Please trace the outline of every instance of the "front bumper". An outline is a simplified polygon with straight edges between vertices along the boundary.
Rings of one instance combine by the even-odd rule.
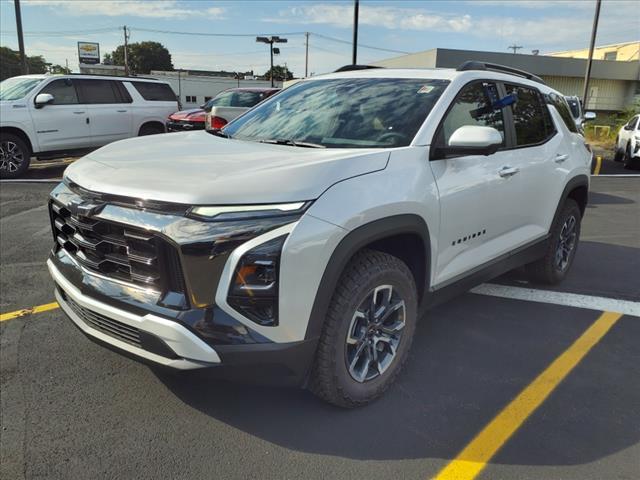
[[[184,131],[201,130],[205,130],[205,122],[200,122],[178,121],[167,121],[166,123],[167,131],[170,132]]]

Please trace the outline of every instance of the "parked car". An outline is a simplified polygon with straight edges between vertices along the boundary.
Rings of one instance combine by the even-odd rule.
[[[195,109],[183,110],[173,113],[169,116],[166,123],[167,131],[172,132],[179,131],[202,130],[205,128],[206,113],[207,103],[211,102],[211,100]]]
[[[165,132],[164,122],[168,115],[177,109],[177,99],[168,83],[140,77],[124,77],[81,75],[28,75],[9,78],[0,83],[0,177],[5,178],[18,178],[27,171],[31,156],[51,158],[89,150],[122,139]]]
[[[584,136],[584,123],[595,119],[597,115],[593,112],[589,112],[583,113],[582,103],[579,97],[575,96],[565,96],[571,112],[573,118],[580,133]]]
[[[89,338],[149,362],[183,370],[213,367],[215,372],[247,370],[265,380],[270,371],[280,381],[307,386],[324,400],[343,407],[361,406],[379,397],[393,383],[407,360],[418,320],[431,307],[479,283],[525,264],[532,280],[550,285],[563,281],[574,261],[588,195],[590,157],[563,96],[532,74],[496,65],[468,62],[456,69],[350,69],[305,79],[258,105],[220,130],[126,140],[106,146],[71,165],[51,195],[50,208],[54,245],[47,263],[55,285],[56,298],[65,313]]]
[[[247,111],[265,99],[278,92],[281,89],[273,88],[234,88],[222,92],[211,101],[211,105],[206,115],[205,125],[207,130],[214,130],[222,128],[229,122]]]
[[[620,128],[616,138],[614,161],[623,161],[625,168],[640,168],[640,115],[634,115],[625,125]]]

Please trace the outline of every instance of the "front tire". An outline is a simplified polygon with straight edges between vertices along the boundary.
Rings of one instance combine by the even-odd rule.
[[[640,162],[636,161],[632,155],[631,146],[630,142],[626,148],[624,153],[623,162],[624,168],[629,169],[635,169]]]
[[[24,175],[28,168],[30,163],[31,152],[27,144],[19,136],[8,133],[2,133],[0,136],[0,178],[7,179],[11,179],[18,178]]]
[[[417,316],[417,295],[414,279],[406,264],[392,255],[370,250],[363,250],[350,261],[343,273],[331,300],[311,374],[311,390],[322,399],[337,406],[349,408],[365,405],[380,397],[394,381],[401,370],[407,358],[415,331]]]
[[[139,131],[139,135],[137,136],[144,136],[160,134],[165,133],[165,131],[164,127],[163,127],[158,124],[152,124],[146,124],[141,127]]]
[[[578,245],[581,225],[581,211],[575,200],[568,198],[565,202],[563,208],[553,223],[544,257],[526,266],[529,278],[535,283],[553,285],[562,282],[569,271],[574,260]]]
[[[619,143],[619,139],[617,138],[616,137],[615,144],[613,161],[616,162],[621,162],[623,159],[624,155],[624,151],[619,148],[618,147]]]

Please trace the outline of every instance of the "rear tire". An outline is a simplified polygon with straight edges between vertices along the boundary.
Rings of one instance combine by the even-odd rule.
[[[556,284],[562,281],[568,273],[574,260],[578,245],[581,225],[581,212],[577,203],[569,197],[565,202],[561,211],[553,223],[545,254],[542,258],[526,266],[527,273],[532,282],[550,285]]]
[[[618,148],[619,139],[617,138],[616,137],[615,145],[615,149],[614,154],[613,161],[617,162],[621,162],[623,159],[624,155],[624,151]]]
[[[155,124],[144,124],[140,129],[138,137],[139,136],[144,136],[160,134],[165,133],[165,129],[159,125]]]
[[[7,179],[11,179],[18,178],[24,175],[28,169],[30,162],[31,150],[21,137],[10,133],[0,133],[0,178]]]
[[[631,144],[629,143],[626,148],[624,154],[623,160],[623,164],[625,169],[633,169],[637,168],[639,161],[633,158],[631,150]]]
[[[310,388],[318,396],[328,402],[341,407],[350,408],[367,404],[380,397],[394,381],[406,362],[415,331],[417,316],[417,294],[413,276],[407,266],[396,257],[372,250],[364,250],[354,256],[345,269],[338,283],[329,307],[311,373]]]

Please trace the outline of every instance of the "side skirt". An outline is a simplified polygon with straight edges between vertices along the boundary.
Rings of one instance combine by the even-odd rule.
[[[535,261],[544,256],[549,238],[548,235],[540,239],[526,245],[514,251],[503,255],[491,261],[477,267],[471,271],[448,281],[443,285],[431,288],[421,307],[420,312],[422,314],[431,308],[441,304],[459,295],[484,282],[497,277],[509,271]]]

